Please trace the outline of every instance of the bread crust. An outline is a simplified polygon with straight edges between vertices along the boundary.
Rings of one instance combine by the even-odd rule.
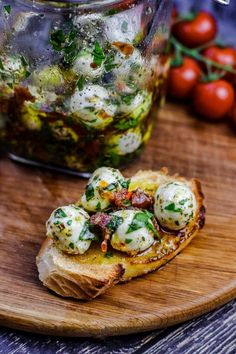
[[[145,184],[149,193],[153,194],[160,183],[173,179],[185,182],[190,186],[196,198],[198,207],[195,220],[187,227],[178,234],[167,236],[165,237],[170,237],[170,249],[164,250],[157,244],[152,252],[147,250],[143,254],[133,257],[115,250],[115,257],[107,260],[98,245],[94,245],[83,255],[74,256],[65,254],[55,247],[52,240],[48,238],[45,239],[36,258],[36,262],[39,273],[39,278],[45,286],[52,290],[59,295],[65,297],[71,297],[83,300],[87,300],[92,299],[104,293],[105,291],[119,282],[125,282],[131,280],[132,278],[146,274],[161,267],[172,259],[188,245],[204,225],[204,220],[205,208],[203,204],[204,196],[202,192],[201,185],[199,181],[195,179],[188,180],[177,175],[169,176],[167,168],[163,168],[159,171],[140,171],[135,175],[131,179],[130,189],[132,190]]]

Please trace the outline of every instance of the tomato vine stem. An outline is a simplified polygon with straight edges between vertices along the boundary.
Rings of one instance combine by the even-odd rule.
[[[173,46],[174,47],[176,52],[179,53],[186,55],[206,64],[207,66],[211,66],[223,71],[231,73],[236,74],[236,70],[231,66],[227,65],[222,65],[205,57],[201,54],[200,53],[201,48],[190,49],[182,44],[173,36],[170,37],[170,42]]]

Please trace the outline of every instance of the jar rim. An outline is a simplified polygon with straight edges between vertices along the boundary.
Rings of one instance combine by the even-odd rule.
[[[59,10],[64,10],[72,8],[84,9],[85,10],[97,9],[101,6],[105,8],[108,7],[108,8],[114,5],[118,6],[122,6],[123,4],[126,8],[127,7],[132,4],[134,4],[140,1],[140,0],[106,0],[18,0],[18,1],[26,3],[31,4],[30,6],[37,7],[37,6],[41,7],[52,8]]]

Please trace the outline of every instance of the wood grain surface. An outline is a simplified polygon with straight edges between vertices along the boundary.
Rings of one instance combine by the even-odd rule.
[[[169,326],[187,320],[217,307],[235,297],[236,293],[236,264],[235,260],[236,244],[236,135],[228,125],[213,125],[196,120],[186,108],[169,104],[161,112],[151,141],[141,158],[123,172],[127,177],[140,169],[158,169],[164,165],[169,167],[171,173],[178,172],[188,177],[197,177],[202,181],[207,203],[207,224],[190,246],[165,267],[144,277],[133,280],[129,283],[116,286],[101,297],[90,302],[81,302],[74,300],[66,300],[56,296],[43,287],[39,281],[35,264],[35,258],[45,234],[44,223],[53,208],[76,200],[84,187],[85,181],[81,179],[14,164],[6,159],[0,160],[0,222],[0,320],[3,325],[24,330],[64,336],[106,336],[139,332]]]

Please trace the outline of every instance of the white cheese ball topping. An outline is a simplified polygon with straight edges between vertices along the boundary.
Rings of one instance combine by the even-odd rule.
[[[123,252],[139,252],[143,251],[147,249],[154,243],[155,229],[151,219],[150,215],[142,211],[130,210],[121,210],[110,214],[112,215],[121,218],[119,225],[116,230],[113,234],[111,240],[111,244],[113,248]]]
[[[127,186],[127,183],[125,179],[122,175],[119,170],[107,167],[101,167],[94,171],[94,172],[90,178],[86,187],[86,190],[81,199],[82,206],[87,210],[93,212],[104,210],[110,205],[110,199],[112,192],[118,191]]]
[[[119,155],[124,155],[135,152],[140,146],[142,142],[142,136],[141,132],[139,128],[135,128],[137,129],[130,129],[123,133],[118,134],[114,135],[114,134],[109,138],[107,140],[107,151],[111,153],[111,152],[115,153]]]
[[[83,209],[78,207],[75,205],[69,205],[67,206],[63,206],[53,211],[49,219],[46,224],[47,232],[47,236],[51,237],[58,248],[63,251],[72,254],[83,254],[89,249],[91,242],[95,237],[89,230],[88,225],[89,216]]]
[[[85,78],[92,79],[99,77],[104,73],[104,69],[103,65],[93,68],[91,65],[94,61],[92,54],[86,51],[82,51],[78,56],[74,63],[73,67],[72,69],[75,74],[79,75],[83,75]]]
[[[162,226],[167,228],[171,230],[179,230],[183,228],[190,222],[194,219],[197,209],[197,205],[195,197],[193,193],[189,187],[185,183],[177,181],[171,181],[160,185],[157,190],[155,196],[155,202],[154,207],[155,215]]]
[[[88,85],[81,91],[78,90],[72,95],[70,103],[70,108],[71,112],[75,114],[83,123],[89,126],[93,127],[97,129],[104,129],[107,125],[111,123],[117,107],[113,105],[110,101],[110,97],[108,91],[104,88],[98,85]]]

